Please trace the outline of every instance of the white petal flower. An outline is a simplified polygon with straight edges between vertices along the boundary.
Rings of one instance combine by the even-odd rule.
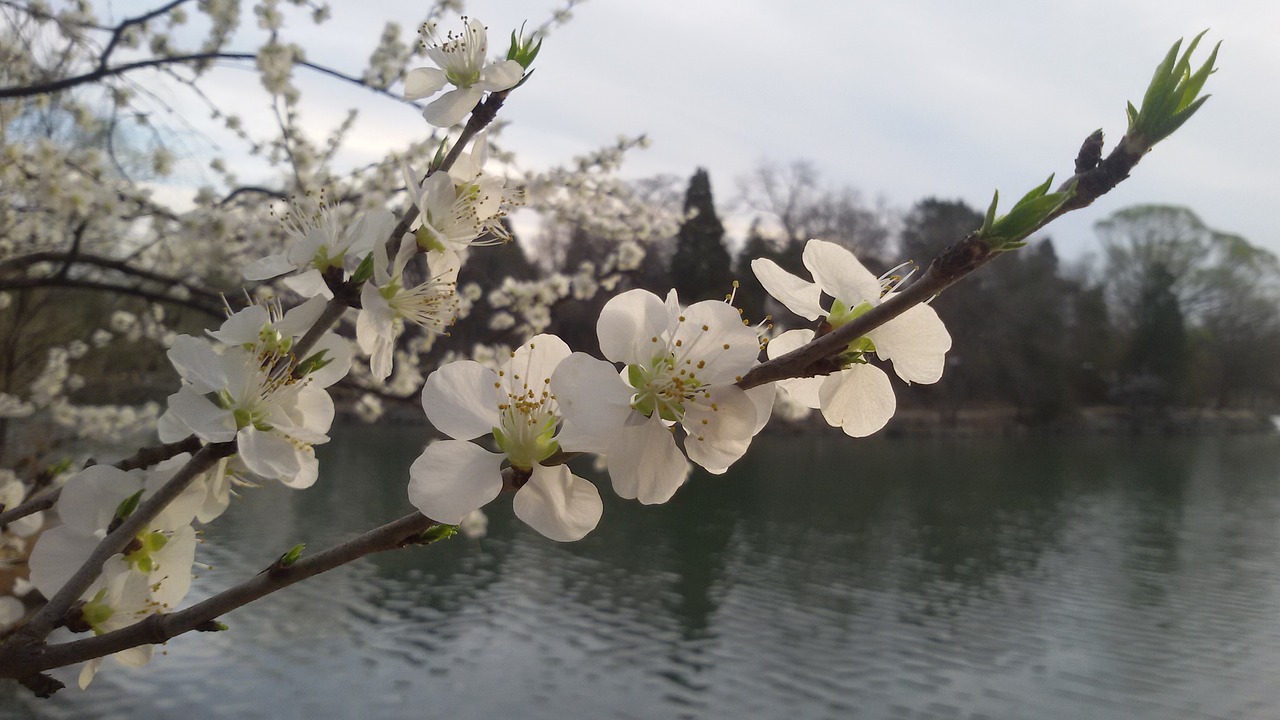
[[[409,500],[426,516],[447,524],[457,524],[501,493],[503,465],[509,463],[519,487],[514,498],[515,514],[548,539],[564,542],[579,540],[597,526],[603,505],[594,484],[571,473],[565,465],[545,466],[541,463],[558,450],[559,406],[548,385],[556,368],[571,352],[556,335],[538,335],[517,349],[496,372],[473,361],[458,361],[441,367],[427,378],[422,394],[424,410],[437,429],[455,439],[432,442],[410,468]],[[493,453],[467,441],[492,433],[501,453]]]
[[[171,442],[193,433],[207,442],[224,442],[237,438],[239,460],[252,472],[297,488],[311,485],[319,472],[312,445],[323,443],[334,416],[333,404],[324,388],[346,375],[352,362],[348,343],[335,335],[324,335],[308,357],[291,369],[290,348],[307,326],[294,312],[310,318],[315,308],[303,305],[275,321],[259,307],[251,307],[231,317],[214,336],[233,345],[227,346],[188,336],[179,336],[168,354],[184,380],[183,387],[169,399],[169,408],[157,424],[162,441]]]
[[[809,407],[821,408],[827,421],[858,438],[876,432],[890,420],[897,404],[887,375],[867,362],[868,353],[891,362],[896,374],[906,382],[933,383],[940,379],[952,338],[930,305],[917,305],[851,343],[840,357],[843,369],[824,378],[797,378],[777,383],[796,400]],[[900,279],[891,273],[879,279],[868,270],[849,251],[833,243],[814,239],[807,242],[802,259],[816,282],[810,282],[786,272],[769,259],[752,260],[752,270],[768,292],[790,310],[812,321],[822,316],[834,328],[839,328],[892,296]],[[772,359],[807,344],[815,334],[811,331],[787,331],[768,344],[768,354]],[[828,310],[821,306],[823,293],[835,299]]]
[[[308,297],[330,294],[320,275],[331,268],[354,271],[364,257],[375,245],[386,240],[396,222],[392,213],[382,208],[363,213],[349,221],[339,218],[334,208],[321,197],[317,199],[307,196],[294,202],[292,209],[283,217],[282,222],[289,239],[289,246],[282,252],[250,263],[243,272],[247,280],[264,280],[295,271],[304,271],[302,275],[291,278],[288,286]]]
[[[476,172],[477,164],[469,161],[463,165],[470,177],[455,173],[435,172],[419,183],[416,174],[409,166],[404,168],[405,180],[411,199],[420,212],[411,227],[420,248],[430,251],[450,250],[464,254],[470,246],[496,244],[510,240],[510,235],[502,221],[512,207],[521,204],[523,193],[517,188],[509,188],[503,178]]]
[[[482,23],[474,18],[466,21],[466,29],[457,35],[451,32],[443,38],[438,37],[435,24],[425,24],[421,29],[427,54],[437,67],[412,69],[405,75],[405,99],[412,100],[434,95],[451,83],[455,88],[429,104],[423,115],[433,126],[449,127],[458,123],[480,102],[484,93],[508,89],[518,83],[524,72],[523,67],[513,59],[486,64],[487,44],[487,32]]]
[[[356,329],[357,343],[363,352],[370,354],[370,373],[381,382],[391,375],[396,340],[403,330],[406,320],[437,334],[443,334],[458,314],[457,276],[462,261],[456,252],[448,251],[426,253],[430,278],[416,285],[407,285],[404,276],[405,267],[418,251],[412,235],[405,235],[399,251],[389,267],[383,249],[374,249],[374,278],[364,284],[361,293],[362,308],[357,318]]]
[[[712,473],[722,473],[745,452],[752,436],[763,426],[772,404],[772,391],[765,390],[750,396],[734,384],[756,361],[760,347],[754,330],[743,325],[737,311],[726,303],[707,300],[682,309],[673,290],[664,301],[646,290],[632,290],[612,298],[603,308],[597,327],[601,350],[608,360],[627,366],[620,375],[612,364],[576,353],[561,364],[551,383],[565,415],[565,426],[559,441],[565,450],[605,453],[615,489],[624,498],[636,498],[646,504],[666,502],[685,480],[689,466],[677,447],[671,426],[678,424],[685,430],[685,450],[690,459]]]
[[[202,487],[192,485],[141,530],[123,552],[105,561],[98,579],[86,591],[70,628],[102,634],[131,625],[151,614],[173,611],[189,591],[197,539],[190,523],[205,494]],[[175,460],[150,473],[122,471],[109,466],[93,466],[72,477],[63,489],[55,509],[63,523],[43,533],[33,549],[29,562],[32,585],[47,597],[52,597],[76,572],[104,536],[126,501],[136,495],[145,500],[165,483],[182,460]],[[152,647],[144,646],[114,654],[118,661],[136,667],[149,662]],[[81,687],[87,685],[100,665],[100,660],[87,665],[81,676]]]

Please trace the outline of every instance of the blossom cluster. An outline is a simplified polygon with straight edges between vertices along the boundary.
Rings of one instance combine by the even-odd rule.
[[[304,490],[321,476],[314,446],[327,442],[336,411],[329,389],[349,375],[404,394],[421,386],[422,411],[444,439],[431,440],[409,470],[408,502],[433,521],[483,531],[482,508],[509,491],[516,516],[551,541],[583,539],[600,524],[604,506],[599,488],[568,465],[580,455],[597,455],[617,496],[647,504],[667,503],[698,469],[721,475],[743,456],[774,412],[775,383],[745,383],[764,350],[773,359],[857,318],[897,293],[905,280],[893,274],[878,279],[840,246],[813,239],[803,253],[812,281],[790,275],[766,259],[751,264],[762,285],[782,306],[819,325],[819,330],[789,330],[768,341],[729,301],[707,300],[684,305],[673,289],[663,297],[643,289],[627,289],[604,303],[595,326],[601,357],[574,350],[548,329],[553,305],[564,299],[586,300],[626,285],[626,274],[641,266],[649,239],[670,235],[677,219],[671,212],[632,213],[641,202],[590,172],[616,164],[632,140],[581,161],[578,170],[535,178],[535,203],[562,221],[586,212],[619,242],[612,254],[543,280],[458,288],[459,272],[492,245],[510,240],[503,218],[525,200],[525,190],[488,171],[489,142],[482,132],[442,163],[442,151],[425,171],[399,163],[410,208],[400,223],[381,201],[354,209],[320,194],[295,197],[274,231],[284,242],[243,266],[244,280],[277,282],[304,300],[290,310],[277,300],[257,303],[230,314],[218,329],[198,336],[168,332],[158,318],[119,312],[89,338],[94,346],[147,337],[162,343],[181,383],[162,408],[153,406],[133,420],[153,418],[161,442],[218,445],[227,455],[176,490],[177,498],[152,517],[134,515],[149,498],[177,487],[187,453],[138,471],[94,464],[67,478],[53,514],[61,523],[43,532],[30,551],[31,586],[49,598],[76,576],[99,543],[131,516],[145,523],[123,550],[104,563],[64,621],[69,629],[104,634],[177,607],[191,586],[199,525],[225,513],[236,490],[265,480]],[[938,381],[951,339],[931,308],[921,304],[847,345],[830,376],[786,378],[776,384],[794,403],[816,409],[851,436],[867,435],[885,426],[896,405],[884,361],[906,382]],[[457,125],[490,93],[506,92],[520,83],[537,48],[522,38],[506,60],[489,61],[485,27],[471,18],[460,33],[440,36],[433,25],[423,26],[423,50],[437,67],[413,69],[403,76],[406,99],[432,98],[423,115],[439,128]],[[493,310],[489,327],[532,337],[514,349],[479,348],[422,376],[415,357],[483,297]],[[0,394],[0,417],[21,417],[46,408],[54,410],[78,381],[69,363],[90,349],[84,342],[53,350],[28,399]],[[262,72],[273,92],[286,94],[295,53],[281,44],[258,54]],[[0,541],[22,550],[43,519],[34,515],[8,526]],[[146,664],[153,648],[144,645],[115,654],[126,665]],[[23,502],[22,485],[0,481],[3,507]],[[355,411],[373,417],[382,409],[376,395],[365,395]],[[406,348],[406,324],[423,328],[426,339]],[[83,668],[79,683],[86,685],[102,663],[100,657]],[[90,427],[95,419],[63,410],[67,422]],[[95,210],[73,195],[65,200],[78,213]],[[215,218],[182,221],[199,233]],[[119,418],[98,418],[106,433]],[[352,369],[357,349],[368,367]],[[270,239],[273,232],[257,228],[255,240]],[[269,12],[260,21],[274,26],[280,19]],[[0,623],[16,611],[0,606]]]

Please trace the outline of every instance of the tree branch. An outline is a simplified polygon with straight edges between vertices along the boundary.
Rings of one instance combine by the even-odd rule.
[[[940,253],[918,280],[861,316],[804,346],[752,368],[736,385],[746,390],[776,380],[828,374],[832,371],[829,360],[847,349],[848,344],[897,317],[913,306],[928,301],[943,290],[990,261],[995,255],[979,237],[976,230]],[[1086,207],[1123,181],[1142,156],[1124,140],[1101,162],[1090,164],[1089,157],[1100,150],[1101,131],[1091,134],[1085,141],[1077,158],[1077,172],[1060,186],[1063,191],[1075,187],[1075,195],[1028,233],[1035,232],[1067,212]]]
[[[60,287],[91,290],[139,297],[150,301],[184,306],[218,319],[224,318],[224,309],[220,306],[209,306],[194,298],[179,298],[160,292],[96,281],[57,277],[0,281],[0,290],[20,290],[42,288]]]
[[[171,287],[181,287],[193,294],[216,304],[222,304],[221,294],[168,275],[135,267],[127,261],[90,254],[80,253],[74,250],[66,253],[49,251],[31,253],[0,262],[0,273],[19,269],[42,262],[65,263],[64,268],[76,264],[83,264],[110,270],[152,281]],[[65,277],[65,269],[58,274]]]
[[[422,534],[439,523],[416,512],[368,531],[336,546],[286,566],[277,563],[243,583],[223,591],[182,611],[153,615],[134,625],[96,637],[53,645],[24,645],[11,640],[0,653],[0,677],[26,678],[49,669],[85,661],[141,645],[161,643],[192,630],[210,629],[213,621],[225,614],[276,591],[371,554],[429,542]]]
[[[103,564],[114,555],[121,552],[153,518],[178,496],[199,476],[213,467],[219,459],[233,455],[237,449],[234,442],[207,445],[195,454],[182,468],[153,495],[148,498],[113,531],[98,544],[84,563],[58,592],[31,618],[15,631],[12,642],[21,645],[39,643],[62,622],[67,612],[100,575]]]

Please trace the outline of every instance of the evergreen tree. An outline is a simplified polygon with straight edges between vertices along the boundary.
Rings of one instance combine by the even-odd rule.
[[[1171,400],[1177,397],[1187,369],[1188,339],[1182,310],[1175,289],[1178,278],[1161,264],[1154,264],[1149,269],[1142,283],[1135,326],[1123,364],[1123,370],[1130,379],[1157,382],[1150,385],[1154,396],[1148,399],[1158,402]]]
[[[777,252],[773,245],[761,234],[758,220],[754,220],[750,226],[747,237],[735,261],[733,274],[739,283],[735,304],[742,309],[744,317],[753,322],[761,321],[766,313],[767,294],[756,278],[750,264],[753,259],[764,258],[776,260]]]
[[[708,175],[705,169],[699,168],[691,179],[684,206],[687,218],[679,230],[675,252],[672,257],[670,271],[672,284],[683,302],[690,303],[700,300],[723,298],[731,289],[732,276],[731,257],[723,242],[724,229],[716,214]]]

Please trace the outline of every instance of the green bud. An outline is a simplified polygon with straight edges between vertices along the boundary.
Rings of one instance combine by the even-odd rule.
[[[527,70],[536,58],[542,46],[542,38],[534,34],[526,38],[524,34],[524,23],[519,30],[511,33],[511,44],[507,54],[507,60],[514,60]]]
[[[51,476],[56,476],[70,469],[72,465],[72,460],[69,456],[64,458],[48,467],[46,472]]]
[[[324,349],[308,357],[298,364],[294,372],[295,377],[304,377],[323,368],[332,362],[333,358],[327,357],[328,350]]]
[[[445,250],[444,244],[432,230],[425,223],[415,231],[415,237],[419,248],[425,251],[437,251],[441,252]]]
[[[1176,41],[1157,68],[1145,94],[1140,108],[1135,109],[1132,103],[1128,103],[1126,108],[1129,124],[1125,139],[1137,152],[1144,152],[1175,131],[1198,110],[1210,96],[1199,96],[1209,76],[1216,71],[1214,65],[1221,42],[1214,47],[1205,63],[1192,73],[1190,58],[1207,29],[1195,37],[1180,56],[1181,39]]]
[[[276,563],[277,567],[285,568],[289,567],[297,562],[305,548],[305,544],[299,543],[291,548],[279,557]]]
[[[430,544],[439,541],[448,539],[454,536],[458,530],[456,525],[438,524],[429,528],[420,535],[419,542],[422,544]]]
[[[366,282],[372,276],[373,270],[373,255],[371,252],[363,259],[352,276],[352,281],[358,283]]]
[[[994,253],[1016,249],[1025,245],[1022,240],[1049,221],[1053,215],[1075,192],[1074,184],[1065,191],[1048,193],[1054,176],[1050,175],[1045,182],[1026,193],[1006,215],[996,217],[995,213],[998,201],[998,191],[989,207],[982,227],[979,231],[979,236]]]
[[[115,510],[114,519],[121,520],[129,517],[136,510],[139,505],[143,491],[140,490],[122,501]]]

